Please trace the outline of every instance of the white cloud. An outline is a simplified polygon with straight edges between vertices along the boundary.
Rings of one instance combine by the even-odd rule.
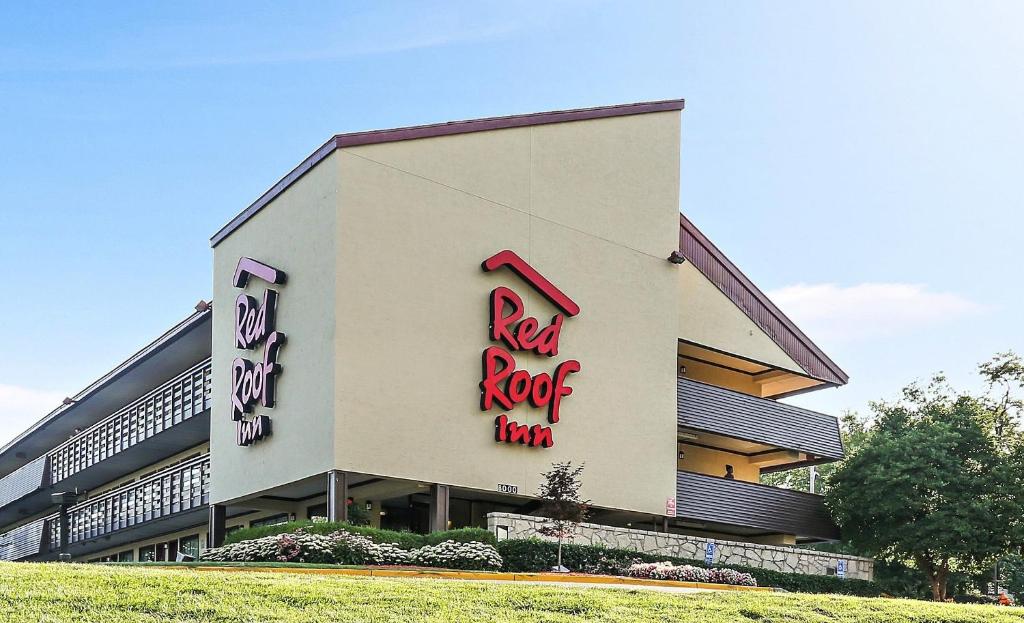
[[[930,291],[925,285],[897,283],[866,283],[850,286],[828,283],[824,284],[797,284],[768,292],[768,296],[799,326],[814,339],[829,343],[848,342],[869,338],[913,332],[955,322],[962,318],[983,312],[985,307],[955,293]]]
[[[0,445],[12,439],[52,410],[60,405],[65,395],[59,392],[38,390],[24,387],[0,384]]]

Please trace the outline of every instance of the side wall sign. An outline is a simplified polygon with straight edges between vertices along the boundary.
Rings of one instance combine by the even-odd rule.
[[[255,361],[245,357],[235,357],[231,369],[231,416],[236,428],[236,443],[240,446],[248,446],[267,437],[272,433],[270,416],[253,413],[256,403],[265,408],[273,408],[275,404],[275,381],[283,369],[277,360],[280,349],[285,341],[285,334],[276,330],[276,309],[278,291],[267,288],[259,301],[243,292],[236,298],[234,310],[234,340],[236,348],[251,352],[262,345],[262,355]],[[251,258],[241,257],[233,277],[233,286],[244,289],[252,276],[270,284],[284,284],[286,279],[285,273]]]
[[[481,411],[489,411],[497,405],[501,410],[510,410],[526,400],[535,408],[546,407],[548,424],[559,423],[562,399],[572,394],[573,389],[566,384],[567,376],[581,370],[580,362],[572,358],[559,363],[551,374],[543,373],[532,375],[526,370],[518,369],[513,352],[528,351],[551,358],[558,355],[560,333],[566,318],[577,315],[581,309],[571,299],[511,250],[504,250],[485,260],[481,266],[486,273],[506,266],[562,311],[544,326],[534,317],[524,317],[525,306],[521,297],[509,287],[496,287],[490,294],[489,339],[504,346],[489,346],[482,353]],[[496,442],[548,448],[554,444],[551,427],[538,424],[531,426],[517,423],[503,413],[494,420],[494,437]]]

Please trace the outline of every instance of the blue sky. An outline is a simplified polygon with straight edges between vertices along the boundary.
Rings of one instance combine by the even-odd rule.
[[[1019,35],[1024,6],[1016,2],[814,2],[791,2],[285,3],[4,3],[0,10],[0,263],[4,266],[0,371],[0,440],[6,440],[184,316],[211,291],[207,237],[334,133],[487,116],[685,96],[682,139],[681,209],[852,375],[850,386],[798,398],[798,403],[835,413],[895,394],[904,383],[940,370],[970,388],[975,364],[1001,349],[1023,350],[1019,250],[1024,240],[1021,189],[1024,166],[1024,38]]]

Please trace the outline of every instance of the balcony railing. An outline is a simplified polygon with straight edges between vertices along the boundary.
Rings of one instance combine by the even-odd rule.
[[[49,456],[44,455],[26,464],[0,479],[0,509],[37,491],[50,484]]]
[[[44,541],[47,536],[48,525],[46,519],[39,519],[4,533],[0,535],[0,560],[12,561],[39,555],[43,550]]]
[[[772,400],[751,396],[738,392],[679,377],[677,381],[677,426],[806,453],[815,459],[838,460],[844,456],[837,418],[832,416]]]
[[[167,468],[140,481],[121,487],[72,507],[68,510],[69,544],[105,536],[118,531],[187,511],[200,508],[209,503],[210,462],[207,454]],[[57,515],[48,518],[52,527],[50,531],[50,551],[58,551],[60,546]]]
[[[823,496],[691,472],[677,471],[677,517],[685,519],[729,526],[736,526],[764,533],[792,534],[805,539],[834,540],[839,539],[839,532],[823,503]]]
[[[203,412],[210,407],[211,361],[206,360],[179,375],[54,449],[48,454],[50,461],[51,483],[55,484],[67,478]]]

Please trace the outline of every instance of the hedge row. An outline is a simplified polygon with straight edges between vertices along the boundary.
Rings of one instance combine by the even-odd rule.
[[[427,535],[378,529],[365,526],[355,526],[345,523],[298,521],[281,524],[236,530],[227,536],[225,544],[302,530],[316,534],[329,534],[341,529],[364,536],[377,543],[392,543],[403,549],[410,550],[451,540],[458,542],[482,542],[496,546],[504,561],[503,570],[525,572],[545,571],[554,566],[557,559],[557,544],[537,539],[496,541],[495,536],[487,530],[478,528],[465,528],[431,533]],[[792,592],[844,594],[869,597],[882,595],[884,591],[877,582],[828,576],[788,573],[752,567],[729,565],[731,569],[753,575],[759,585],[781,588]],[[588,545],[564,544],[563,549],[563,564],[571,570],[596,574],[616,575],[635,562],[669,562],[703,567],[703,561]]]
[[[495,536],[489,531],[479,528],[465,528],[435,532],[425,535],[410,532],[385,530],[364,526],[356,526],[341,522],[294,521],[280,524],[239,529],[232,532],[225,537],[225,545],[253,539],[287,533],[292,533],[300,529],[309,533],[327,535],[342,529],[348,532],[364,536],[376,543],[387,543],[394,544],[403,549],[410,550],[441,543],[450,540],[458,542],[481,542],[493,545],[497,544]]]
[[[752,567],[729,565],[730,569],[753,575],[758,585],[784,589],[791,592],[814,593],[831,593],[870,597],[882,595],[883,591],[877,583],[869,581],[825,576],[781,572]],[[614,575],[635,562],[658,562],[667,561],[679,565],[705,566],[702,561],[587,545],[565,544],[563,548],[563,565],[572,570],[588,573]],[[504,561],[503,571],[534,572],[547,570],[554,566],[557,559],[557,544],[537,539],[522,540],[505,540],[498,543],[497,548]]]

